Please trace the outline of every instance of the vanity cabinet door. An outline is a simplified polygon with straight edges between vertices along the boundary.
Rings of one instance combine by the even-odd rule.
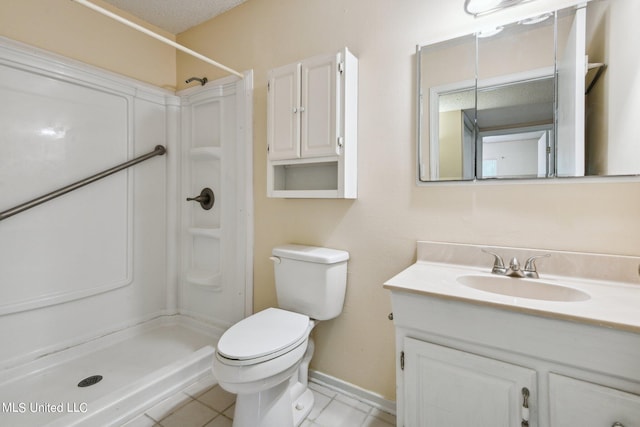
[[[508,427],[521,426],[523,418],[529,421],[529,426],[537,426],[536,408],[537,404],[536,372],[531,369],[406,337],[404,341],[404,427]],[[526,399],[529,409],[523,408]],[[528,392],[528,399],[522,396]]]
[[[573,426],[588,427],[640,427],[640,396],[600,385],[559,375],[550,373],[549,378],[550,402],[550,427],[569,427]]]

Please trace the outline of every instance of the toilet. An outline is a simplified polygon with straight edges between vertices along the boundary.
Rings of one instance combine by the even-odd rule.
[[[314,347],[310,334],[317,322],[334,318],[342,312],[346,288],[348,252],[327,248],[289,244],[275,247],[272,251],[274,266],[278,308],[269,308],[247,317],[229,328],[219,340],[213,363],[213,372],[222,388],[237,395],[233,427],[298,427],[312,409],[314,400],[312,392],[307,387],[308,366],[313,355]]]

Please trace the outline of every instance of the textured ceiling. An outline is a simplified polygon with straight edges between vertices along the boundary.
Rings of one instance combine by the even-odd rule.
[[[106,2],[143,20],[167,31],[173,34],[177,34],[208,20],[242,3],[247,0],[103,0]]]

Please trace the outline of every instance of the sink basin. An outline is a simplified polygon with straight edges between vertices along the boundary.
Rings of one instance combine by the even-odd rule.
[[[483,291],[512,297],[532,299],[537,300],[569,302],[584,301],[590,299],[589,294],[576,289],[544,282],[537,279],[514,278],[502,276],[464,275],[457,278],[458,283],[468,287]]]

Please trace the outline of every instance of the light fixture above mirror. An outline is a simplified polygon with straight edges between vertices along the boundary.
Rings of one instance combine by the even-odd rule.
[[[465,0],[464,9],[466,13],[470,14],[475,16],[484,14],[508,7],[521,3],[533,0]]]

